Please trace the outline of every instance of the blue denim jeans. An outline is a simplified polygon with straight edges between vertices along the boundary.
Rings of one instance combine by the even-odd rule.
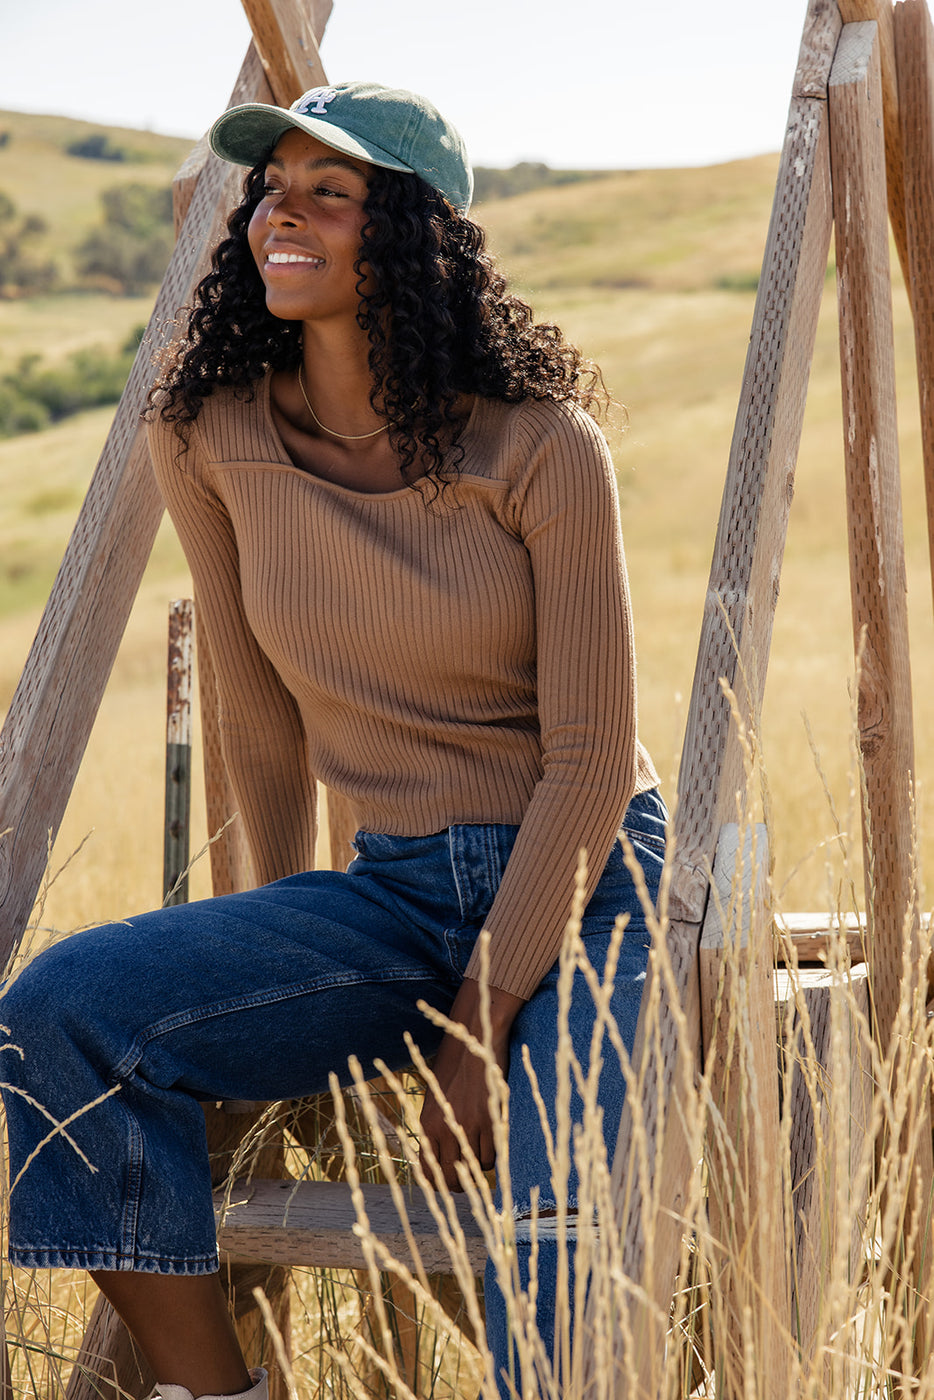
[[[348,872],[308,872],[247,892],[169,908],[72,936],[41,955],[5,989],[0,1008],[7,1043],[0,1043],[0,1080],[7,1115],[12,1178],[9,1257],[16,1266],[200,1274],[218,1269],[202,1099],[277,1100],[325,1091],[332,1070],[347,1079],[347,1057],[354,1053],[366,1067],[377,1056],[396,1068],[409,1062],[403,1036],[409,1031],[426,1055],[435,1052],[441,1035],[416,1008],[419,1000],[448,1011],[505,868],[517,827],[469,824],[417,839],[359,832]],[[518,1045],[528,1044],[546,1102],[554,1103],[557,1026],[557,967],[544,980],[515,1022],[510,1073],[510,1122],[513,1196],[520,1207],[537,1187],[543,1206],[554,1200],[543,1137]],[[645,921],[617,841],[586,913],[582,930],[592,965],[601,972],[614,921],[620,912],[630,913],[616,980],[614,1013],[624,1040],[631,1048],[646,968],[648,939]],[[656,791],[633,798],[623,823],[654,899],[664,855],[665,809]],[[612,1148],[625,1090],[614,1052],[606,1054],[600,1094]],[[582,979],[571,1000],[571,1035],[583,1064],[589,1057],[593,1001]],[[27,1161],[51,1131],[49,1115],[68,1124]]]

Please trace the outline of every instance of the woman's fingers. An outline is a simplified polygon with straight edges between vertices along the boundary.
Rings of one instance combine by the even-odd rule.
[[[491,1116],[485,1061],[455,1035],[448,1034],[443,1038],[435,1060],[434,1073],[440,1093],[463,1131],[468,1147],[484,1172],[495,1165],[495,1141]],[[447,1123],[441,1105],[428,1090],[422,1110],[421,1133],[434,1153],[447,1186],[454,1190],[461,1189],[454,1165],[462,1158],[460,1141]],[[489,1009],[492,1054],[500,1070],[506,1075],[509,1056],[509,1034],[512,1023],[523,1003],[510,994],[491,988]],[[461,1022],[479,1042],[485,1038],[479,985],[466,978],[451,1009],[451,1020]]]

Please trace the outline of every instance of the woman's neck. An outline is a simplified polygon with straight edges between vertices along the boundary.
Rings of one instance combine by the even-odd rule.
[[[353,327],[357,334],[327,335],[324,328],[316,325],[304,329],[302,364],[297,384],[303,401],[302,405],[310,431],[337,442],[350,442],[366,440],[364,435],[379,432],[386,427],[386,420],[375,413],[370,400],[373,385],[368,362],[369,342],[358,327]]]

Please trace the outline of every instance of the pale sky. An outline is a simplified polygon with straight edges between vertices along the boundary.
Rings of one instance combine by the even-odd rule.
[[[524,159],[543,160],[553,167],[641,167],[709,164],[780,148],[805,8],[804,0],[586,0],[336,0],[321,49],[329,80],[366,79],[414,89],[427,94],[462,131],[475,164],[507,166]],[[0,108],[47,112],[198,137],[225,106],[248,41],[248,25],[236,0],[0,0]]]

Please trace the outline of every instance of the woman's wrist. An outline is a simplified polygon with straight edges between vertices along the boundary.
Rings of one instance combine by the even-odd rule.
[[[452,1006],[450,1018],[464,1025],[478,1040],[483,1040],[482,999],[482,989],[479,981],[469,977],[464,980]],[[513,1022],[524,1004],[523,999],[496,987],[488,987],[490,1023],[494,1045],[509,1034]]]

